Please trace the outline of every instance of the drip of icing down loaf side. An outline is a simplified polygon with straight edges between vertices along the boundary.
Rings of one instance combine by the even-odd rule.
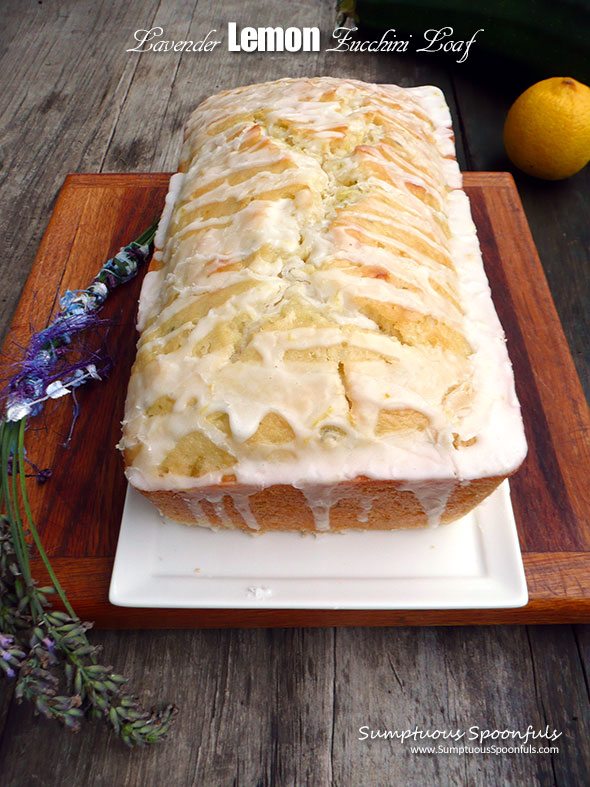
[[[234,527],[228,514],[225,505],[226,497],[231,502],[249,530],[254,532],[260,530],[260,526],[250,506],[250,497],[259,490],[251,487],[239,489],[208,490],[204,497],[200,489],[196,495],[192,490],[181,496],[198,525],[209,527]],[[203,502],[211,503],[217,520],[210,518],[203,506]]]
[[[399,491],[406,491],[410,492],[415,496],[422,508],[427,520],[428,526],[433,528],[439,526],[441,522],[441,518],[445,511],[449,499],[456,485],[456,481],[452,479],[448,481],[429,482],[414,481],[399,487]]]

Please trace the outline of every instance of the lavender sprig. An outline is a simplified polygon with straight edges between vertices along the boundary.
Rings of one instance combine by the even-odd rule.
[[[86,634],[93,624],[80,621],[72,608],[46,554],[33,519],[27,495],[24,438],[27,415],[38,413],[46,399],[59,397],[71,392],[89,379],[101,379],[96,366],[105,359],[95,355],[74,363],[64,358],[73,335],[98,323],[96,315],[111,289],[133,277],[151,251],[156,224],[106,263],[87,289],[77,293],[67,292],[60,302],[61,310],[49,327],[34,336],[17,373],[9,383],[6,412],[0,423],[0,670],[9,678],[16,678],[16,699],[31,701],[38,712],[77,732],[84,717],[103,718],[123,741],[130,746],[142,746],[162,740],[174,719],[176,708],[170,704],[149,712],[142,709],[137,699],[124,691],[125,678],[97,662],[100,648],[90,644]],[[52,586],[38,587],[31,573],[30,562],[31,541],[35,544],[52,582]],[[56,593],[66,611],[52,610],[46,596]],[[38,480],[46,480],[50,471],[38,471]]]
[[[33,335],[26,350],[24,359],[19,363],[19,370],[9,382],[5,394],[7,400],[5,417],[9,421],[16,422],[27,416],[37,414],[46,400],[59,398],[70,393],[90,379],[99,379],[110,370],[110,358],[94,353],[89,358],[73,361],[65,358],[73,336],[101,324],[96,315],[111,291],[134,277],[140,265],[147,260],[153,248],[153,242],[157,227],[156,222],[134,241],[121,249],[115,256],[107,261],[88,287],[80,291],[67,291],[60,300],[60,311],[47,328]]]

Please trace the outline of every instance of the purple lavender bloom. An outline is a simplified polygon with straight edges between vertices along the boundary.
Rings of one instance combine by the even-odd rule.
[[[68,290],[60,300],[60,311],[49,326],[32,337],[18,371],[8,383],[6,395],[6,420],[15,422],[40,412],[46,400],[58,398],[69,393],[90,379],[99,379],[110,370],[111,359],[103,353],[93,353],[91,358],[69,363],[62,357],[74,335],[89,328],[96,328],[105,322],[97,317],[97,313],[111,290],[135,276],[139,266],[147,260],[153,248],[153,239],[157,225],[153,225],[135,241],[120,250],[112,259],[108,260],[87,289],[74,292]]]
[[[51,477],[52,473],[51,469],[48,468],[37,471],[39,472],[36,475],[38,483],[41,484],[45,483]]]
[[[42,641],[43,643],[50,652],[53,653],[55,652],[55,642],[49,637],[45,637]]]

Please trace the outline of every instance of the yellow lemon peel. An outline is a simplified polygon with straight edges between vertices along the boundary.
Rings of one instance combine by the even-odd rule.
[[[535,83],[518,97],[508,112],[504,128],[504,143],[508,156],[515,165],[526,173],[542,179],[555,180],[567,178],[581,170],[590,161],[590,88],[570,77],[554,77]]]

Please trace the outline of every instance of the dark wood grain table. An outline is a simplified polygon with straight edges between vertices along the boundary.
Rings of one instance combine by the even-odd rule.
[[[5,785],[435,785],[581,785],[590,783],[590,711],[587,677],[590,669],[590,627],[583,625],[521,626],[304,628],[96,631],[91,639],[104,646],[106,660],[131,677],[133,688],[149,704],[165,698],[180,705],[176,729],[164,745],[143,751],[128,751],[99,724],[91,722],[75,737],[16,703],[10,683],[0,682],[0,772]],[[463,170],[512,170],[503,152],[501,133],[505,112],[526,83],[523,77],[490,67],[488,74],[467,64],[412,55],[327,52],[334,17],[332,2],[255,2],[178,0],[25,2],[4,0],[0,36],[0,157],[1,175],[0,337],[3,341],[63,180],[70,172],[154,172],[175,170],[184,121],[191,109],[208,94],[244,83],[287,76],[330,75],[406,85],[435,84],[443,88],[453,112],[459,161]],[[513,172],[586,397],[590,391],[589,249],[589,168],[567,181],[547,184]],[[306,53],[230,53],[223,43],[210,53],[132,52],[134,30],[160,25],[169,40],[199,39],[214,27],[223,39],[228,20],[242,25],[319,25],[323,34],[322,51]],[[558,754],[412,754],[407,741],[363,738],[359,728],[386,730],[527,729],[561,731]]]

